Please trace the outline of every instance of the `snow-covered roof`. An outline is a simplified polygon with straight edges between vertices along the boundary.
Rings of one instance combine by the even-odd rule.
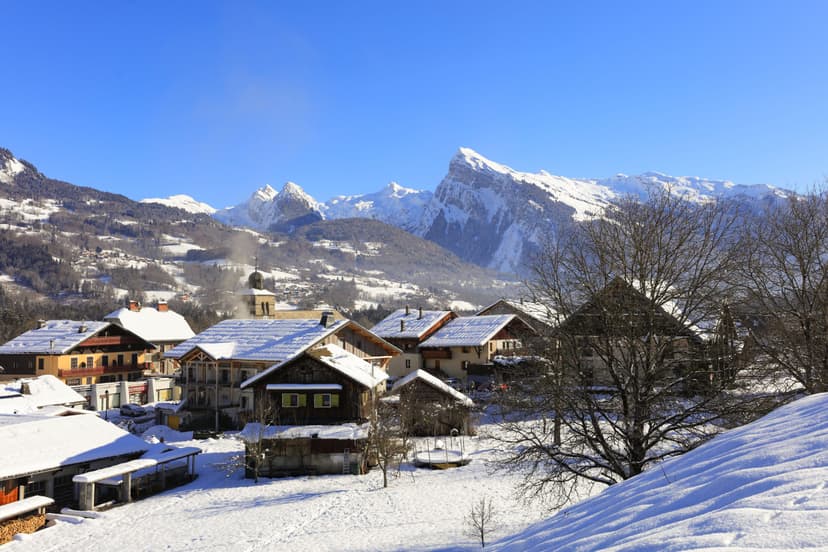
[[[100,459],[146,451],[150,446],[139,438],[93,414],[79,413],[50,416],[28,414],[22,415],[0,414],[0,479],[58,468],[64,466],[89,462]]]
[[[86,404],[86,399],[53,375],[44,375],[36,378],[17,380],[0,385],[0,413],[30,413],[47,406],[55,406]]]
[[[478,346],[483,346],[515,318],[515,315],[486,315],[482,316],[459,317],[449,322],[419,346],[426,348],[431,347]]]
[[[28,331],[7,342],[0,347],[0,354],[65,354],[83,341],[95,335],[111,325],[111,322],[97,321],[50,320],[45,322],[43,327]]]
[[[368,388],[374,388],[388,378],[388,374],[380,368],[374,366],[369,362],[347,351],[336,345],[329,344],[306,351],[308,355],[361,385]],[[287,361],[273,366],[241,383],[241,387],[245,388],[263,377],[288,365]],[[290,360],[298,358],[297,356]]]
[[[369,362],[347,351],[336,345],[330,344],[307,351],[309,355],[351,379],[368,388],[374,388],[388,378],[388,374],[383,370],[374,366]]]
[[[146,341],[153,343],[176,341],[182,341],[192,338],[195,334],[186,320],[182,315],[171,310],[161,311],[151,307],[141,307],[140,310],[131,310],[127,308],[121,308],[105,316],[104,320],[114,323],[134,333]]]
[[[546,305],[542,303],[523,300],[507,299],[504,298],[482,309],[478,314],[483,313],[496,306],[502,302],[512,308],[548,326],[557,326],[560,321],[560,315],[555,311]]]
[[[191,338],[165,353],[166,358],[179,358],[198,347],[215,359],[256,360],[274,362],[279,362],[292,358],[326,337],[352,322],[344,320],[336,321],[326,327],[316,319],[234,319],[222,321]]]
[[[389,393],[394,396],[400,393],[403,387],[416,380],[420,380],[440,391],[451,396],[465,406],[470,407],[474,406],[472,399],[447,384],[431,374],[424,370],[418,369],[408,374],[396,382]]]
[[[315,425],[293,426],[264,426],[259,423],[248,423],[239,434],[240,438],[247,442],[257,442],[261,439],[287,439],[310,438],[344,440],[356,440],[367,439],[369,430],[369,423],[359,424],[350,423],[339,425]]]
[[[421,315],[419,309],[398,309],[376,324],[370,331],[385,339],[398,338],[420,338],[445,318],[452,315],[452,311],[430,310],[423,310]],[[404,325],[401,330],[401,321]]]

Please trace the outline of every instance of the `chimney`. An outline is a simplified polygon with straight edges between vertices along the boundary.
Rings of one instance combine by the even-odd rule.
[[[140,303],[136,300],[129,300],[129,307],[128,307],[130,311],[136,312],[140,311]]]
[[[160,299],[157,303],[157,311],[160,312],[168,312],[169,310],[167,302]]]
[[[401,319],[400,322],[400,332],[404,332],[405,330],[405,320]]]
[[[88,329],[87,325],[85,323],[81,323],[78,329],[78,333],[85,333]]]
[[[421,306],[420,305],[419,310],[418,319],[422,319],[423,314],[423,310]]]
[[[323,311],[321,317],[320,321],[320,325],[322,325],[327,328],[331,326],[334,322],[334,313],[330,311]]]
[[[408,315],[410,314],[410,310],[409,305],[406,305],[405,308],[405,314]]]
[[[41,329],[46,327],[46,321],[43,319],[39,319],[37,322],[37,329]]]

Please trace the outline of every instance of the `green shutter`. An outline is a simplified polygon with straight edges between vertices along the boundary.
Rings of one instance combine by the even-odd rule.
[[[322,408],[323,406],[323,395],[321,394],[315,394],[313,395],[314,401],[314,408]]]
[[[331,394],[331,407],[338,407],[339,405],[339,394]]]
[[[289,408],[291,405],[291,399],[290,401],[291,394],[286,393],[282,393],[281,398],[281,404],[283,408]]]
[[[298,406],[300,407],[304,407],[307,405],[306,398],[306,394],[299,394],[298,397]]]

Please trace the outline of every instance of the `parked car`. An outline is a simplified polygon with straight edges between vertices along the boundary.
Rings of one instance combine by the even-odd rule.
[[[137,404],[129,403],[120,406],[120,413],[122,416],[135,417],[142,416],[146,414],[146,410],[141,406]]]
[[[456,390],[462,390],[462,383],[460,379],[456,378],[447,378],[442,381],[445,383]]]

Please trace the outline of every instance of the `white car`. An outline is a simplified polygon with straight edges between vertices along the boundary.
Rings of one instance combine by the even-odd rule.
[[[146,414],[146,410],[142,406],[132,403],[121,405],[120,409],[120,413],[122,416],[135,417],[141,416]]]

